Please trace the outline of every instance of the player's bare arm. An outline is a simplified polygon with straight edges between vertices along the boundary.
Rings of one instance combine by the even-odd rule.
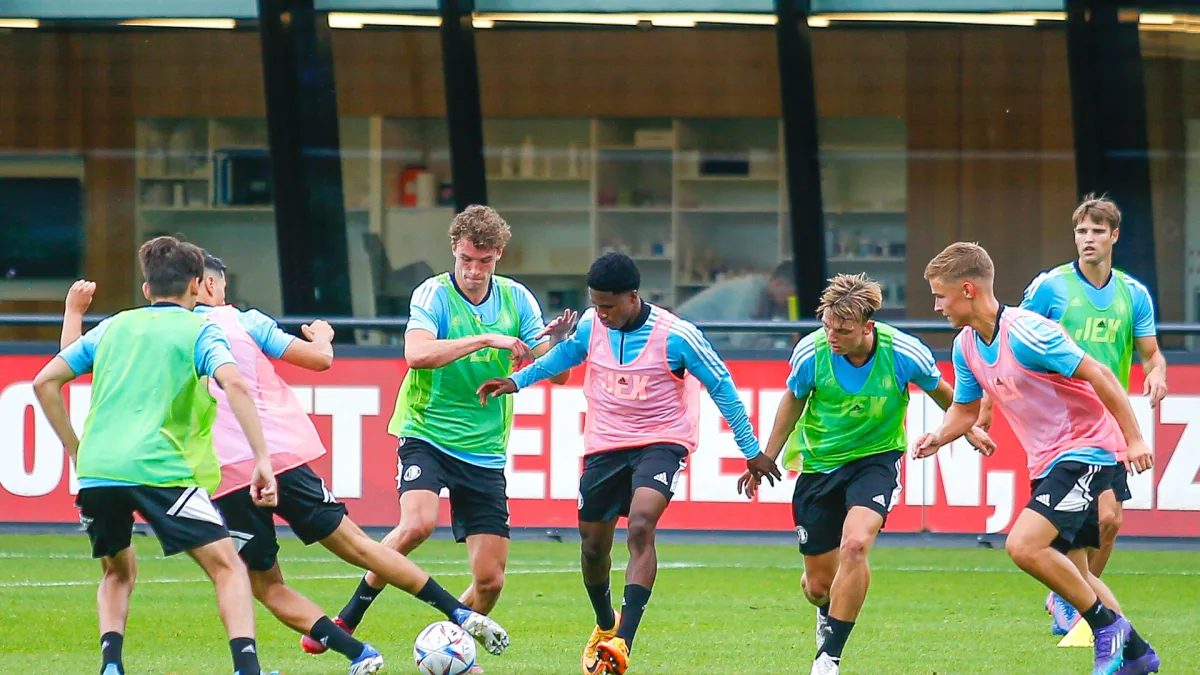
[[[1086,354],[1075,372],[1072,378],[1086,381],[1091,385],[1104,405],[1114,417],[1120,427],[1128,447],[1126,467],[1139,473],[1153,467],[1153,455],[1143,438],[1132,407],[1126,394],[1119,381],[1110,369]]]
[[[985,456],[991,456],[996,447],[986,430],[980,427],[977,420],[976,425],[971,428],[965,435],[968,442],[978,451]],[[931,399],[945,412],[953,405],[953,388],[944,380],[940,380],[938,385],[933,391],[927,392]],[[986,404],[991,402],[981,403],[981,407]]]
[[[778,458],[804,410],[807,402],[807,396],[799,399],[789,390],[784,395],[778,407],[773,427],[766,446],[762,453],[774,465]],[[738,480],[737,488],[739,493],[743,493],[752,500],[756,492],[762,476],[747,469]]]
[[[96,287],[95,282],[84,280],[78,280],[72,284],[66,297],[63,324],[60,339],[60,349],[64,349],[82,336],[83,330],[83,318],[92,301]]]
[[[249,443],[255,458],[255,465],[251,485],[251,495],[257,505],[264,506],[277,506],[276,482],[268,449],[255,403],[248,386],[234,363],[225,363],[216,369],[214,377],[225,392],[231,408]]]
[[[536,340],[549,335],[550,340],[533,349],[530,356],[535,359],[543,355],[556,345],[566,339],[574,330],[579,318],[579,313],[567,308],[561,316],[554,319],[541,331],[533,338]],[[570,376],[570,369],[548,379],[555,385],[566,384]]]
[[[64,359],[55,356],[38,374],[33,381],[33,388],[47,419],[62,442],[73,462],[77,459],[79,441],[71,424],[61,390],[64,385],[74,379],[76,375]]]
[[[985,431],[989,431],[993,421],[993,404],[990,398],[985,391],[981,404],[979,417],[976,422],[976,426]]]
[[[1164,356],[1159,347],[1157,337],[1152,335],[1134,338],[1134,343],[1141,359],[1145,376],[1143,391],[1143,395],[1150,397],[1151,407],[1156,407],[1168,393],[1167,382],[1167,364]]]
[[[947,409],[941,426],[935,432],[923,434],[912,445],[912,456],[917,459],[932,456],[943,446],[962,436],[971,430],[978,418],[980,403],[978,399],[968,403],[954,403]]]
[[[432,333],[422,330],[413,330],[406,333],[404,349],[406,362],[410,368],[421,369],[437,369],[488,347],[510,351],[515,365],[519,365],[529,360],[531,352],[529,346],[518,338],[495,334],[485,334],[477,336],[452,339],[438,339]]]
[[[334,352],[332,343],[335,333],[330,324],[323,320],[317,320],[310,324],[306,324],[301,327],[305,340],[294,339],[281,356],[282,361],[313,371],[320,372],[330,369],[334,359]]]

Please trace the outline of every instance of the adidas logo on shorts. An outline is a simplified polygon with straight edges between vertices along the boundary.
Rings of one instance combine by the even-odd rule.
[[[1036,497],[1035,500],[1040,503],[1046,506],[1050,506],[1050,494],[1041,494]]]
[[[654,476],[654,480],[663,484],[664,485],[668,485],[667,473],[661,472]]]

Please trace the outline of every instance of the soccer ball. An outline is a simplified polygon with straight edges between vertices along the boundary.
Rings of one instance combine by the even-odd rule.
[[[448,621],[440,621],[429,625],[416,638],[413,654],[418,670],[425,675],[463,675],[476,663],[476,645],[472,637],[456,624]]]

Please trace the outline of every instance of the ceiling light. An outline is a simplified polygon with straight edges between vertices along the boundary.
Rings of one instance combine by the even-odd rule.
[[[119,22],[123,26],[170,28],[215,29],[223,29],[227,30],[236,28],[236,21],[232,19],[184,19],[180,18],[160,19],[148,19],[133,19]]]
[[[636,26],[639,22],[639,16],[630,14],[595,14],[573,13],[502,13],[492,14],[482,14],[482,18],[493,21],[523,22],[536,23],[557,23]]]
[[[823,17],[833,21],[932,23],[945,23],[983,25],[1022,26],[1031,27],[1036,25],[1037,19],[1024,14],[920,13],[855,13],[853,14],[828,14]]]
[[[1152,14],[1142,13],[1139,18],[1139,23],[1146,25],[1170,25],[1175,23],[1175,18],[1173,15],[1165,14]]]
[[[16,29],[27,28],[39,28],[39,21],[35,19],[0,19],[0,28]]]

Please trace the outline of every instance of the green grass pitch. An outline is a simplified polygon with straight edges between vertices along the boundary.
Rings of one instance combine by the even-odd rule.
[[[1057,647],[1042,605],[1046,590],[1014,567],[1001,550],[879,548],[871,553],[873,576],[868,600],[843,657],[843,675],[1069,674],[1090,672],[1090,649]],[[814,654],[814,613],[798,591],[802,560],[793,546],[719,546],[680,544],[659,546],[660,569],[653,596],[636,641],[630,674],[807,673]],[[88,558],[85,536],[0,536],[0,674],[96,673],[100,663],[94,598],[99,565]],[[578,575],[578,544],[514,541],[506,588],[494,615],[511,632],[512,646],[502,657],[481,656],[488,674],[577,674],[579,653],[595,621]],[[212,588],[196,565],[184,556],[163,560],[153,538],[138,537],[134,543],[143,558],[124,649],[128,675],[210,675],[232,672],[226,639],[218,619]],[[1162,655],[1165,673],[1200,673],[1200,553],[1122,551],[1119,546],[1105,577],[1138,629]],[[415,634],[441,615],[403,593],[390,588],[376,603],[357,635],[380,649],[389,661],[384,673],[416,673],[410,655]],[[282,567],[291,584],[335,615],[355,586],[359,573],[318,547],[305,548],[290,539],[283,542]],[[316,658],[302,653],[296,636],[258,606],[258,637],[264,666],[289,675],[345,674],[346,661],[332,652]],[[432,540],[412,556],[455,594],[468,583],[465,547]],[[622,592],[624,549],[614,555],[614,598]]]

